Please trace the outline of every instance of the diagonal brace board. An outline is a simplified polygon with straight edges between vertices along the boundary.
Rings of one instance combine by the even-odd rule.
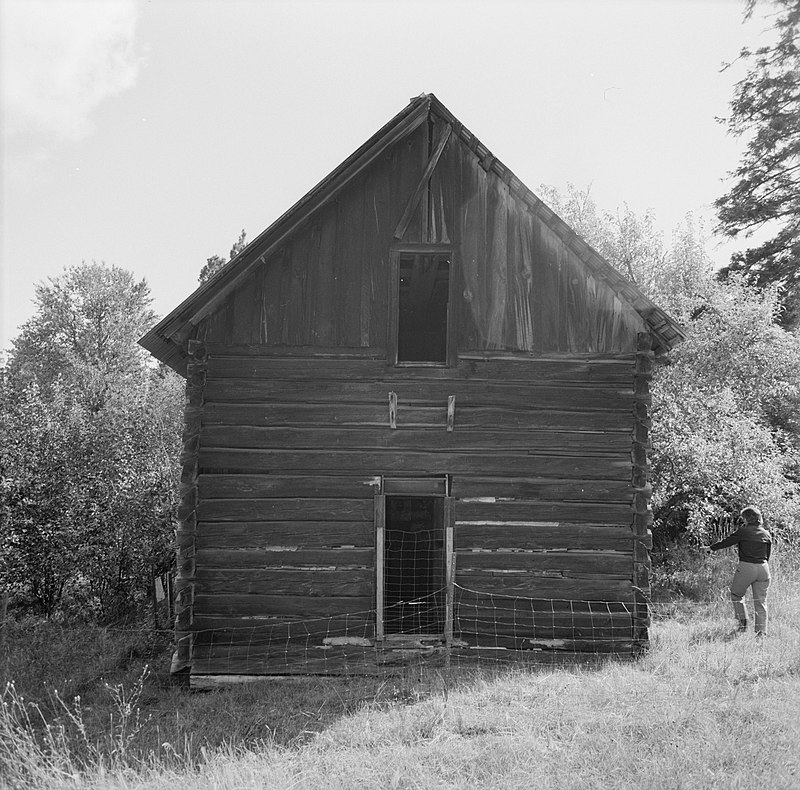
[[[409,199],[402,216],[394,233],[394,238],[398,240],[402,239],[417,208],[424,192],[440,158],[452,130],[451,124],[447,123],[442,128],[432,154],[426,166],[422,176],[414,191]]]

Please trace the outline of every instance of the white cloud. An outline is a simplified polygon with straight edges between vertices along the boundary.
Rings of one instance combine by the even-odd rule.
[[[92,113],[100,103],[134,85],[141,64],[133,46],[138,11],[134,0],[0,0],[2,61],[3,124],[7,144],[13,153],[39,159],[60,142],[80,140],[93,130]]]

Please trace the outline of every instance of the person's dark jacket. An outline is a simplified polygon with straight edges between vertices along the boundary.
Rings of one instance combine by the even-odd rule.
[[[737,545],[740,561],[759,564],[768,562],[771,551],[771,537],[768,531],[761,525],[745,525],[724,539],[710,546],[711,550],[716,551],[730,546]]]

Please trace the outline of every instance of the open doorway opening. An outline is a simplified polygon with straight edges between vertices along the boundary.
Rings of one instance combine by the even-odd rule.
[[[387,496],[385,519],[383,619],[385,634],[440,634],[444,632],[446,616],[446,577],[445,554],[444,497],[410,496]]]

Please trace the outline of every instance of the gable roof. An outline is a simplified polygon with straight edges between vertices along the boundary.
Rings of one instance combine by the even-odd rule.
[[[184,341],[189,338],[195,325],[219,306],[225,298],[248,274],[285,241],[287,237],[323,205],[334,199],[340,191],[389,148],[432,117],[450,124],[452,131],[479,159],[483,168],[496,174],[528,209],[561,238],[598,280],[602,281],[639,314],[652,332],[655,353],[663,353],[676,345],[686,337],[676,322],[647,298],[635,284],[629,281],[615,269],[532,192],[468,130],[452,114],[433,94],[421,94],[385,125],[310,191],[139,340],[140,344],[156,357],[185,376]]]

